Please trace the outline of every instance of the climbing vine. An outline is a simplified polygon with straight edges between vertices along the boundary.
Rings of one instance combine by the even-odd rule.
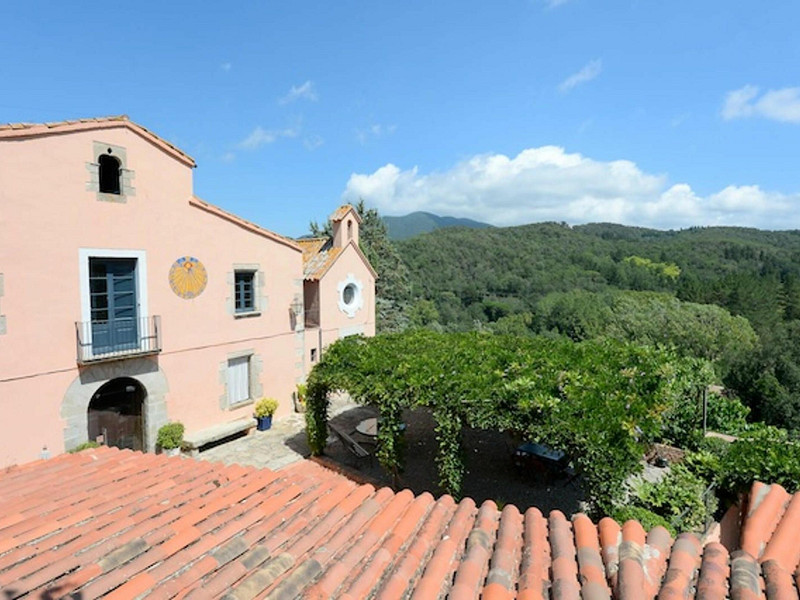
[[[375,405],[381,414],[379,462],[393,474],[402,467],[403,408],[430,407],[436,420],[437,464],[441,486],[450,493],[459,495],[464,469],[461,453],[461,434],[464,426],[505,431],[533,441],[540,441],[566,452],[581,475],[590,500],[597,509],[609,510],[622,493],[624,480],[638,468],[645,446],[660,436],[663,413],[711,381],[712,371],[706,362],[676,356],[670,351],[609,340],[575,343],[564,340],[469,333],[441,333],[419,330],[370,338],[350,337],[333,343],[308,378],[307,434],[312,453],[322,454],[327,436],[327,397],[330,391],[345,390],[357,403]]]

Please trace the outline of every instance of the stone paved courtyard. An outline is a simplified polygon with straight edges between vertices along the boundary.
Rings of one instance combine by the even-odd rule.
[[[305,414],[294,413],[289,416],[274,420],[271,429],[263,432],[255,431],[249,435],[241,437],[201,452],[199,458],[207,461],[246,465],[275,470],[308,457],[310,453],[305,434]],[[359,421],[375,414],[371,409],[357,405],[346,399],[332,400],[329,413],[331,418],[352,430]]]

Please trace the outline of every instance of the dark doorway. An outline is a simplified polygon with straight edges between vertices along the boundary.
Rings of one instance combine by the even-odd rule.
[[[105,384],[93,395],[88,408],[88,440],[97,441],[105,445],[136,450],[144,450],[143,433],[143,406],[146,394],[145,390],[139,382],[131,378],[124,377],[112,380]]]

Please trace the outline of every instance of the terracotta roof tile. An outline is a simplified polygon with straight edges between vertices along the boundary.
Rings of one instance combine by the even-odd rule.
[[[296,241],[303,251],[304,279],[313,281],[319,280],[328,270],[345,248],[337,247],[333,247],[333,242],[331,238],[307,238]]]
[[[381,598],[517,600],[554,599],[739,598],[796,599],[800,545],[797,538],[800,500],[779,486],[754,484],[741,529],[741,548],[730,555],[723,545],[684,532],[674,542],[663,527],[646,532],[636,520],[620,525],[608,518],[596,524],[580,513],[568,520],[557,510],[546,517],[533,507],[523,515],[510,504],[501,511],[489,500],[478,509],[469,498],[456,505],[448,495],[439,499],[359,485],[309,460],[274,472],[102,448],[7,469],[0,477],[0,586],[8,595],[105,597],[250,598]]]
[[[334,222],[341,221],[347,214],[347,213],[352,211],[359,225],[362,221],[362,220],[359,214],[353,206],[349,204],[346,204],[339,207],[330,217],[330,221]]]

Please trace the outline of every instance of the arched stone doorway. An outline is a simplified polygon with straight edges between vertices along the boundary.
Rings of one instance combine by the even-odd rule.
[[[68,451],[89,440],[88,434],[89,430],[88,423],[89,405],[99,390],[116,379],[133,379],[144,391],[142,414],[144,449],[151,452],[155,451],[158,428],[168,422],[166,399],[169,387],[166,377],[156,361],[151,358],[133,358],[131,359],[89,365],[81,368],[79,376],[74,379],[66,391],[61,406],[61,414],[64,424],[64,448]]]
[[[105,383],[93,394],[88,407],[88,440],[99,441],[105,445],[136,450],[144,450],[144,436],[143,409],[146,397],[146,390],[137,380],[127,377],[120,377]]]

